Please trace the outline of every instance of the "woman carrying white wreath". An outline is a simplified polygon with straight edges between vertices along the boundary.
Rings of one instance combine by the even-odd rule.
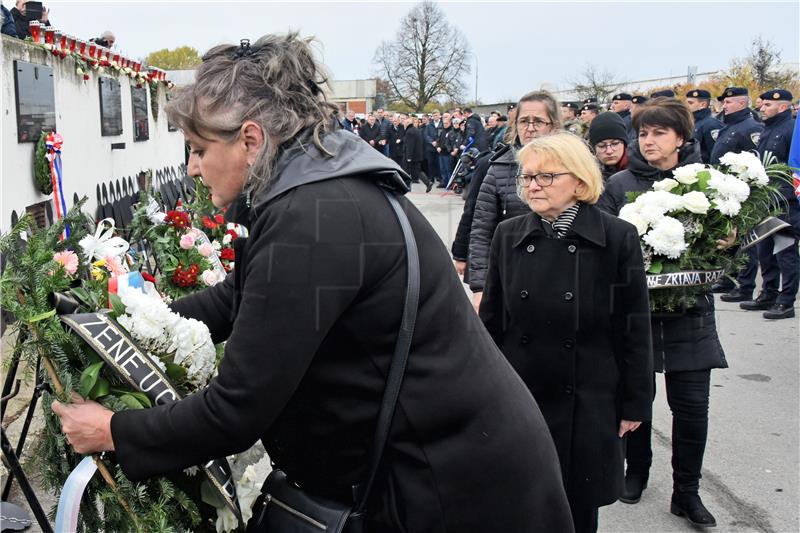
[[[664,373],[667,398],[673,416],[672,439],[673,491],[670,512],[685,517],[693,525],[700,527],[716,526],[715,518],[705,507],[698,493],[708,429],[708,413],[711,369],[728,367],[717,333],[714,310],[714,300],[709,287],[709,291],[697,297],[695,305],[675,313],[652,313],[651,320],[655,371]],[[674,98],[658,98],[642,106],[634,117],[633,126],[638,134],[638,142],[629,147],[629,165],[627,169],[610,177],[597,206],[616,216],[625,204],[627,193],[651,191],[655,183],[664,180],[695,180],[693,168],[673,173],[676,168],[701,163],[700,147],[693,138],[693,118],[685,104]],[[627,436],[625,491],[619,500],[632,504],[637,503],[647,485],[652,458],[651,437],[652,423],[643,423],[639,430]],[[720,248],[729,245],[728,241],[719,241]]]

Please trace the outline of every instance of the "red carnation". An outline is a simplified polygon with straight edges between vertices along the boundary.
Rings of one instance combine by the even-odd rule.
[[[223,215],[219,214],[216,214],[214,218],[217,224],[222,224],[224,223],[224,219]]]
[[[231,261],[233,261],[235,257],[235,253],[233,248],[227,247],[221,250],[220,254],[220,258],[224,260]]]
[[[237,239],[239,236],[237,232],[231,229],[226,231],[226,234],[231,236],[232,239]]]

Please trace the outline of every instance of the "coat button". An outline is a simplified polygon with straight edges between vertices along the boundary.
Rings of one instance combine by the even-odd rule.
[[[574,390],[573,386],[569,385],[568,385],[564,387],[564,390],[565,394],[570,395],[574,392]]]
[[[569,245],[568,248],[567,247],[569,253],[575,253],[577,249],[578,248],[574,245]]]
[[[571,339],[566,339],[563,344],[564,348],[571,349],[575,346],[574,341]]]
[[[535,248],[536,247],[532,244],[529,244],[526,249],[528,253],[530,253],[534,252]]]
[[[526,299],[529,295],[528,291],[526,290],[522,290],[520,293],[520,298],[522,299]]]
[[[566,301],[570,301],[574,299],[574,294],[571,292],[568,292],[564,293],[564,300]]]
[[[523,335],[520,339],[520,343],[524,345],[528,344],[529,342],[529,337],[525,335]]]

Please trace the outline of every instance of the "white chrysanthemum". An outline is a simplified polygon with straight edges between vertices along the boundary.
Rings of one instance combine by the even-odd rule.
[[[653,184],[653,189],[656,191],[670,191],[674,188],[679,185],[679,182],[674,179],[670,178],[666,178]]]
[[[232,238],[231,234],[227,233],[223,236],[222,240],[222,244],[225,245],[229,245],[232,240]]]
[[[710,203],[707,197],[702,192],[696,191],[692,191],[682,195],[684,208],[693,213],[698,214],[706,214],[710,206]]]
[[[138,290],[123,287],[119,292],[119,296],[126,308],[126,313],[131,319],[123,319],[120,323],[138,340],[159,342],[165,335],[166,329],[176,322],[179,316],[171,312],[167,305],[159,298],[144,293]],[[152,343],[147,345],[152,348]]]
[[[737,178],[712,169],[711,176],[708,183],[708,187],[712,190],[711,194],[713,199],[734,200],[739,203],[743,202],[750,196],[750,188],[747,183]]]
[[[673,172],[673,175],[677,181],[683,184],[692,184],[698,182],[697,173],[706,169],[705,165],[699,163],[695,163],[676,168]]]
[[[195,385],[204,386],[210,378],[215,368],[216,352],[207,326],[203,323],[194,319],[187,319],[181,318],[170,330],[172,343],[170,348],[175,350],[174,362],[187,369],[187,380]]]
[[[256,463],[248,465],[240,477],[234,474],[237,497],[241,510],[243,522],[246,524],[253,515],[253,504],[260,494],[262,485],[271,471],[270,458],[264,453]],[[217,510],[216,532],[221,533],[232,531],[237,527],[236,519],[231,511],[226,506]]]
[[[758,186],[768,185],[769,179],[762,163],[756,155],[750,152],[746,152],[736,153],[730,152],[720,157],[720,163],[726,166],[742,180]]]
[[[688,246],[684,238],[684,228],[680,221],[671,217],[662,217],[654,226],[643,238],[644,242],[653,248],[654,253],[665,256],[672,259],[676,259],[686,250]]]
[[[725,199],[719,198],[714,200],[714,206],[718,211],[727,216],[732,217],[737,216],[741,208],[741,203],[734,199]]]
[[[649,225],[647,221],[640,215],[637,208],[632,204],[627,204],[622,207],[619,213],[618,217],[634,225],[637,229],[637,231],[640,236],[647,232]]]

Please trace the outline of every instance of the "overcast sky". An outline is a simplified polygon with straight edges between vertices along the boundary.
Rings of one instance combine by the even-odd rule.
[[[599,2],[438,2],[447,19],[464,33],[474,54],[468,83],[470,99],[475,91],[475,60],[478,66],[478,95],[485,104],[510,99],[546,84],[551,89],[566,89],[587,63],[612,72],[620,82],[685,74],[690,64],[702,72],[727,68],[733,58],[747,56],[752,39],[760,34],[782,51],[782,61],[797,66],[800,55],[800,1],[788,0],[780,2]],[[323,60],[335,79],[363,79],[376,75],[372,55],[382,40],[393,39],[401,19],[415,3],[409,2],[203,2],[123,1],[80,2],[65,0],[45,0],[56,28],[87,39],[109,28],[117,35],[117,48],[132,57],[143,57],[155,50],[190,44],[202,53],[213,45],[292,29],[318,37]],[[10,8],[15,0],[2,0]]]

